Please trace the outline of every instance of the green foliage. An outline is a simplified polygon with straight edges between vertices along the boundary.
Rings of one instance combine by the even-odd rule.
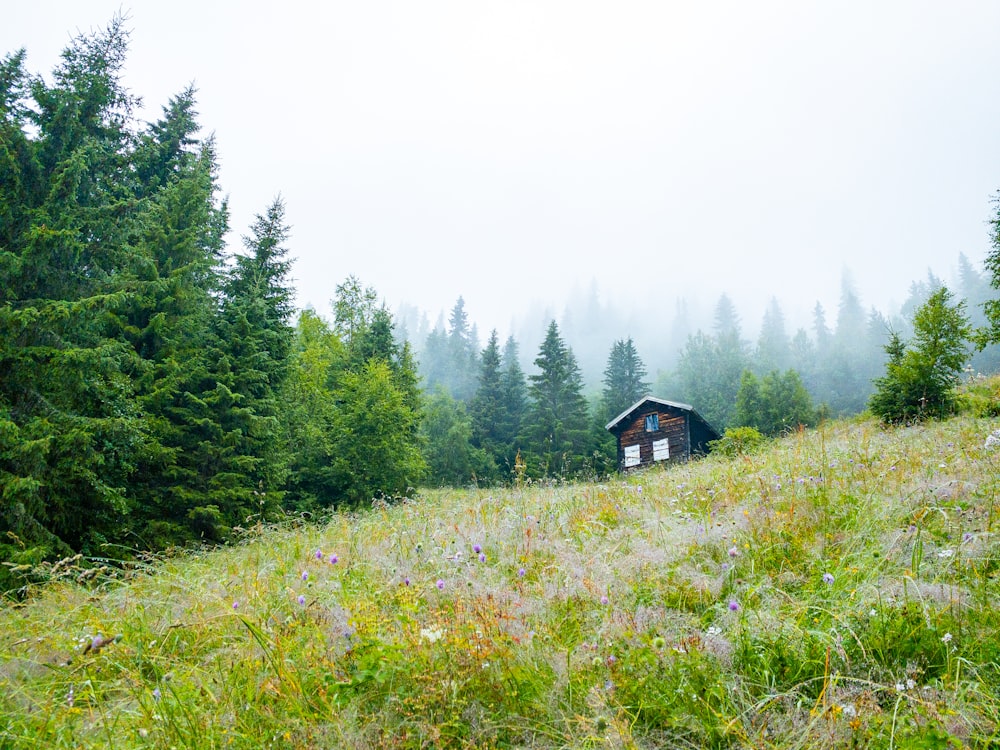
[[[724,294],[716,306],[715,334],[711,336],[701,331],[690,336],[681,352],[676,369],[676,379],[679,398],[693,406],[709,423],[722,429],[733,423],[736,399],[742,374],[748,367],[750,362],[746,344],[742,339],[738,319],[731,301]]]
[[[765,435],[774,436],[802,426],[812,426],[817,422],[816,413],[809,395],[796,371],[790,369],[784,373],[772,371],[759,380],[751,371],[747,370],[742,375],[733,419],[735,424],[752,427]]]
[[[425,402],[421,428],[423,455],[428,467],[427,480],[432,486],[463,486],[482,478],[486,480],[496,475],[497,470],[491,455],[481,448],[474,447],[472,437],[473,433],[471,420],[463,403],[452,398],[440,385]]]
[[[645,381],[646,369],[638,354],[632,338],[620,339],[614,343],[608,356],[607,365],[604,373],[602,399],[603,421],[608,422],[649,393],[649,384]]]
[[[743,426],[744,427],[727,428],[720,439],[709,443],[710,448],[712,452],[731,457],[746,455],[754,452],[761,448],[766,442],[766,437],[753,427]]]
[[[908,347],[895,332],[885,350],[889,357],[886,375],[875,380],[876,391],[869,401],[870,411],[885,423],[901,423],[933,417],[942,418],[955,410],[955,387],[969,355],[967,345],[971,331],[964,309],[964,301],[951,305],[952,293],[942,286],[915,313],[913,322],[914,338]]]
[[[1000,190],[992,201],[996,211],[990,220],[990,240],[992,248],[988,253],[984,263],[986,269],[990,277],[989,282],[991,287],[995,290],[1000,290]],[[1000,299],[996,298],[985,301],[983,307],[985,318],[985,325],[976,331],[976,342],[980,349],[984,348],[990,343],[1000,343]]]
[[[573,353],[562,340],[556,323],[551,321],[535,362],[538,372],[529,376],[528,392],[531,398],[522,427],[523,442],[529,449],[529,471],[536,476],[556,476],[575,473],[581,469],[589,451],[590,424],[587,403],[582,394],[582,379]]]

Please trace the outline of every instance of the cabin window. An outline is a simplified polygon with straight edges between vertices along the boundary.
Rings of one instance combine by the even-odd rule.
[[[645,432],[655,432],[659,430],[659,421],[658,414],[650,414],[645,417]]]
[[[653,441],[653,461],[669,460],[669,441],[666,439]]]
[[[640,446],[638,445],[624,446],[624,465],[626,468],[639,465],[640,461]]]

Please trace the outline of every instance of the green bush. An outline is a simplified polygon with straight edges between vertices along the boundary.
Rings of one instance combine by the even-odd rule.
[[[759,431],[752,427],[737,427],[726,429],[723,437],[718,440],[709,443],[711,451],[730,457],[749,454],[755,452],[763,446],[766,440],[765,436]]]

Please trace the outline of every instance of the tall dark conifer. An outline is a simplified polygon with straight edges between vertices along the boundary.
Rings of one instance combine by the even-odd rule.
[[[649,392],[649,385],[645,378],[647,373],[644,365],[636,350],[632,337],[615,341],[609,354],[603,380],[604,386],[602,393],[602,418],[606,422],[618,415]]]
[[[126,183],[132,135],[127,127],[135,101],[120,83],[128,35],[117,18],[104,31],[76,37],[66,48],[49,84],[25,72],[23,51],[5,58],[0,66],[0,475],[4,495],[0,508],[0,558],[32,562],[45,555],[75,549],[97,551],[99,543],[118,534],[129,511],[125,486],[143,438],[133,399],[130,377],[137,363],[120,339],[121,314],[135,270],[131,246],[137,226],[135,207]]]
[[[572,350],[562,341],[557,324],[552,320],[535,361],[538,372],[528,377],[530,399],[522,430],[532,460],[530,469],[540,475],[554,475],[571,474],[581,469],[584,460],[589,457],[588,438],[590,426],[586,401],[582,394],[582,377]]]

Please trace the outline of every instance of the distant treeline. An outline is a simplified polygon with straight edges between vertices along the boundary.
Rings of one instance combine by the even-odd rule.
[[[848,284],[832,331],[818,306],[813,333],[787,334],[777,301],[769,309],[756,344],[744,340],[734,307],[724,295],[717,303],[712,331],[686,331],[672,365],[651,381],[634,340],[623,330],[603,346],[600,383],[587,387],[578,358],[555,319],[542,322],[537,350],[523,354],[514,336],[502,343],[494,331],[483,345],[459,298],[447,322],[414,343],[371,289],[351,276],[335,289],[331,319],[294,308],[284,203],[276,198],[249,227],[239,252],[227,251],[228,210],[220,195],[214,141],[200,136],[193,88],[172,98],[152,125],[136,121],[137,100],[121,85],[129,36],[118,19],[105,30],[73,39],[49,82],[26,71],[24,51],[7,55],[0,64],[0,557],[0,591],[10,588],[42,561],[77,552],[97,558],[116,558],[177,545],[227,542],[237,530],[290,513],[310,515],[329,507],[362,507],[407,495],[423,483],[460,485],[602,475],[616,469],[616,447],[603,425],[647,392],[690,403],[718,429],[747,423],[769,433],[862,408],[882,367],[889,329],[906,323],[863,311]],[[989,284],[965,262],[960,291],[974,311],[988,295]],[[909,304],[916,306],[940,284],[933,278],[914,286]],[[582,342],[589,341],[585,315],[562,323]],[[994,371],[997,352],[986,350],[977,367]]]

